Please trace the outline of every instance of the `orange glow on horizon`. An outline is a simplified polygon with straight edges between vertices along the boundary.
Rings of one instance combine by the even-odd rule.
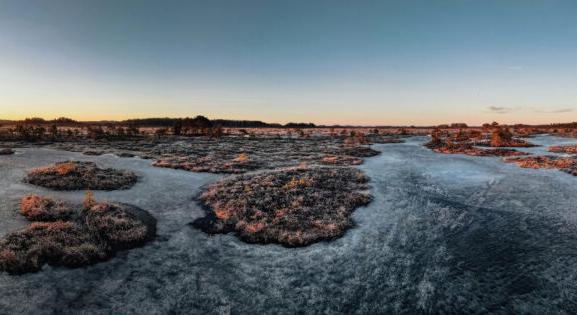
[[[425,115],[428,116],[420,119],[408,117],[404,119],[380,119],[377,117],[369,118],[352,116],[347,118],[335,117],[337,118],[317,117],[313,115],[295,115],[293,119],[287,118],[281,119],[277,115],[225,114],[212,114],[192,111],[188,114],[152,113],[137,113],[131,114],[127,113],[93,114],[69,114],[65,113],[39,112],[5,113],[0,108],[0,120],[21,120],[36,117],[50,120],[64,117],[80,121],[118,121],[130,119],[161,118],[176,118],[193,117],[198,115],[202,115],[212,119],[247,120],[258,120],[269,123],[276,123],[285,124],[291,122],[307,123],[311,122],[317,125],[336,125],[367,126],[433,126],[441,124],[460,123],[465,123],[471,126],[479,126],[485,123],[489,123],[496,121],[502,124],[520,124],[539,125],[555,123],[569,123],[574,121],[565,116],[548,119],[542,115],[528,115],[498,114],[488,115],[490,114],[478,115],[479,119],[473,120],[466,117],[453,116],[444,118],[439,115]],[[358,115],[361,116],[371,116],[369,115]]]

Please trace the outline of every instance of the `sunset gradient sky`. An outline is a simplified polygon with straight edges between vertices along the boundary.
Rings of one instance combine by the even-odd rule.
[[[494,121],[505,123],[541,123],[577,121],[577,0],[475,0],[321,1],[305,0],[277,1],[231,0],[226,1],[66,0],[0,0],[0,118],[15,119],[33,116],[52,118],[63,116],[84,120],[117,119],[136,117],[205,115],[211,118],[256,119],[272,122],[307,121],[324,124],[397,125],[425,125],[452,122],[480,123]]]

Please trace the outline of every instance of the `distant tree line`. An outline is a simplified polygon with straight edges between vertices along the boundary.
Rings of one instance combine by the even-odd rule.
[[[80,124],[82,124],[81,123],[75,120],[69,118],[63,117],[51,120],[46,120],[42,118],[34,117],[30,118],[27,118],[23,120],[12,122],[21,125],[33,125],[38,126],[43,125],[47,125],[70,126],[76,126]]]
[[[142,127],[171,127],[180,124],[194,128],[206,128],[218,126],[226,128],[313,128],[318,127],[312,123],[288,123],[284,125],[276,123],[268,123],[256,120],[234,120],[218,119],[210,120],[203,116],[197,116],[194,118],[158,118],[132,119],[123,121],[120,123],[127,125],[136,125]]]

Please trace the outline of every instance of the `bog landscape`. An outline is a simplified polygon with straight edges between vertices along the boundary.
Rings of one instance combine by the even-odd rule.
[[[482,305],[487,311],[532,309],[547,312],[552,305],[560,310],[575,311],[573,277],[577,261],[576,236],[568,220],[574,217],[574,190],[577,184],[577,123],[539,126],[486,124],[477,128],[459,124],[430,127],[319,127],[307,124],[268,126],[261,122],[210,120],[201,116],[185,119],[145,119],[103,124],[79,122],[63,118],[52,121],[36,119],[4,123],[0,132],[2,151],[0,162],[1,212],[0,266],[3,292],[0,307],[11,313],[45,308],[67,312],[120,312],[146,309],[161,313],[169,310],[210,312],[229,306],[241,312],[259,309],[275,312],[298,311],[306,302],[311,311],[347,312],[359,310],[370,313],[386,309],[396,312],[434,310],[445,312],[474,312]],[[33,295],[28,304],[15,303]]]
[[[0,314],[138,314],[274,314],[577,314],[577,0],[162,0],[0,0]]]

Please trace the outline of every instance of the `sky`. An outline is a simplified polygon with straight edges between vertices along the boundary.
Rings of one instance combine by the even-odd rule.
[[[277,1],[235,0],[186,1],[110,0],[0,0],[0,119],[35,117],[53,118],[64,116],[82,120],[119,119],[139,117],[178,117],[204,115],[210,118],[250,119],[284,123],[292,121],[326,124],[390,125],[426,125],[455,122],[474,124],[496,121],[503,123],[544,123],[577,121],[577,0],[470,0],[326,1],[304,0]]]

